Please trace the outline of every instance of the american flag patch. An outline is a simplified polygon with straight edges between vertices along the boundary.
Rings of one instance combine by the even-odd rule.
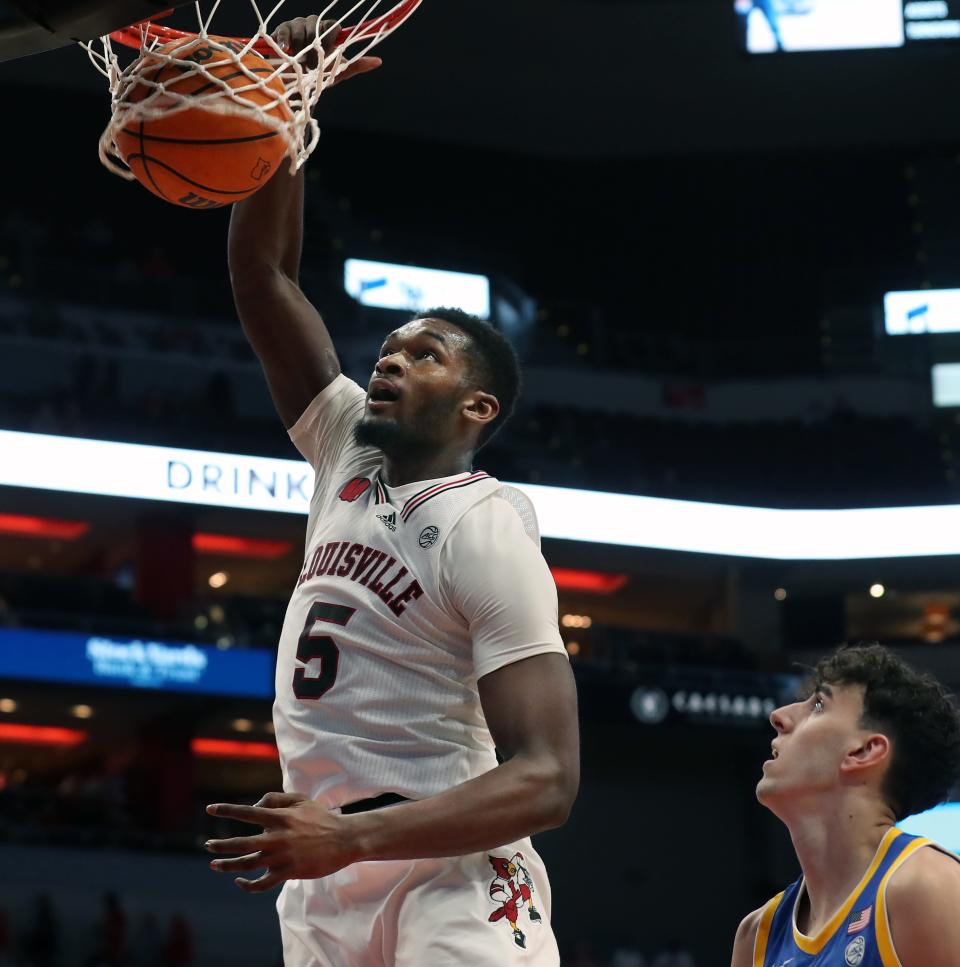
[[[872,915],[872,905],[863,910],[859,915],[857,919],[852,922],[848,925],[847,933],[852,934],[860,931],[866,928],[870,923]]]

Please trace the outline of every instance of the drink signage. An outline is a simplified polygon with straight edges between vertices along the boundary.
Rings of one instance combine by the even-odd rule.
[[[269,511],[308,514],[314,479],[313,470],[304,461],[261,457],[7,431],[0,431],[0,485],[27,487],[68,492]]]
[[[525,493],[535,506],[543,538],[727,556],[779,560],[843,560],[960,555],[960,504],[833,510],[785,509],[700,502],[525,484],[511,484]],[[302,461],[169,448],[0,430],[0,487],[5,486],[307,515],[315,479],[312,469]]]

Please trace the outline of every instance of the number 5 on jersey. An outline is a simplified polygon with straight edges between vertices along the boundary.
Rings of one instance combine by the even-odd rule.
[[[319,700],[334,684],[338,673],[339,649],[333,639],[316,627],[319,623],[324,622],[345,626],[355,612],[354,608],[318,601],[312,604],[298,642],[297,658],[305,667],[296,669],[293,678],[293,692],[299,700]],[[319,660],[319,670],[317,674],[307,676],[307,666],[310,662]]]

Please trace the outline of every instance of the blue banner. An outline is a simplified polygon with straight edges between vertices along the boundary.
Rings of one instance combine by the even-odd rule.
[[[194,693],[271,699],[273,695],[274,657],[272,652],[260,649],[222,651],[214,647],[197,644],[18,629],[0,629],[0,678]]]

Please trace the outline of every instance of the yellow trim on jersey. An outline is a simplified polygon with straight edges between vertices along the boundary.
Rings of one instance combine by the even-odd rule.
[[[843,905],[815,937],[808,937],[799,931],[796,920],[797,907],[806,888],[804,883],[798,892],[791,918],[794,942],[805,953],[816,955],[820,953],[849,915],[858,897],[875,874],[894,841],[903,833],[893,826],[884,836],[871,863],[859,883],[852,891]]]
[[[876,937],[883,967],[903,967],[894,946],[886,902],[886,890],[891,876],[905,860],[922,847],[931,847],[960,861],[960,857],[928,839],[922,838],[916,840],[907,846],[884,876],[878,889],[877,902]]]
[[[785,890],[770,900],[764,908],[758,927],[754,945],[754,967],[764,967],[766,952],[772,921],[784,895]]]

